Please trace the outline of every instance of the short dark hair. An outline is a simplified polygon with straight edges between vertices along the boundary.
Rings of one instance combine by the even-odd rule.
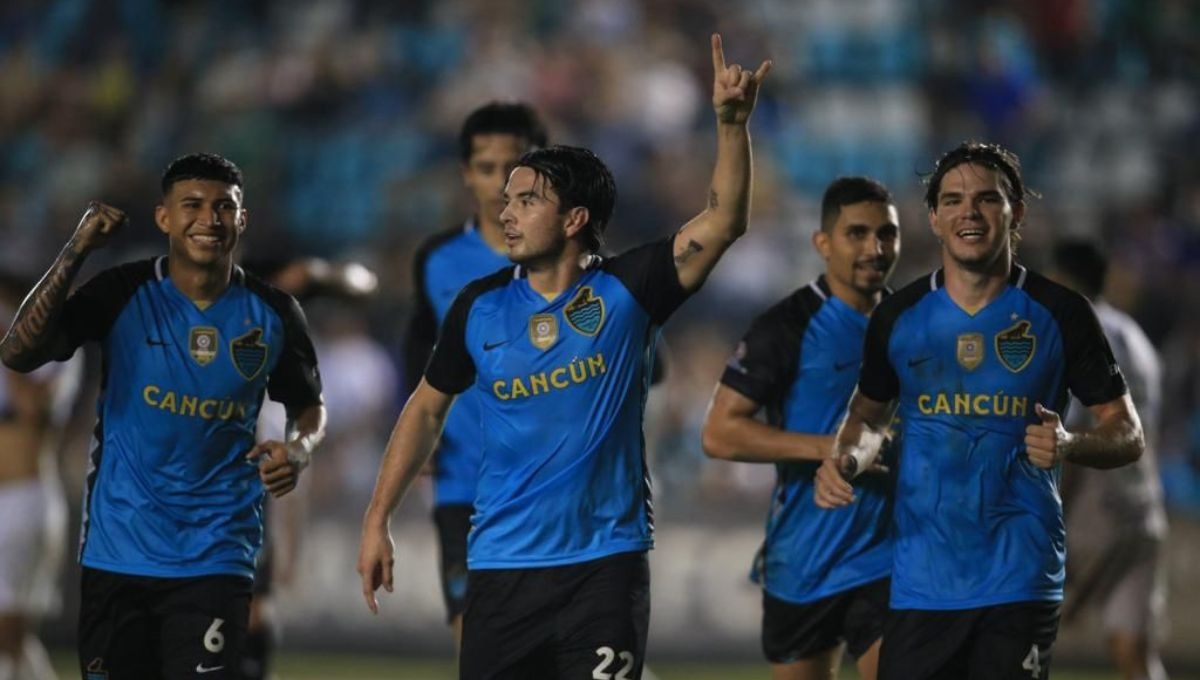
[[[180,157],[171,162],[164,172],[161,182],[161,189],[164,196],[169,193],[173,185],[179,181],[196,179],[216,181],[243,188],[243,176],[241,171],[234,163],[219,155],[208,153],[195,153]]]
[[[556,145],[527,152],[517,162],[518,167],[528,167],[547,182],[560,199],[559,214],[578,206],[588,209],[589,218],[584,230],[585,246],[589,252],[597,252],[603,244],[603,233],[612,214],[616,200],[616,190],[615,181],[608,167],[591,151],[578,147]]]
[[[827,233],[831,231],[843,207],[866,201],[878,202],[893,206],[894,200],[888,189],[881,183],[871,178],[863,176],[851,176],[849,177],[839,177],[829,184],[824,194],[821,205],[821,230]]]
[[[935,209],[942,179],[948,171],[961,164],[974,163],[999,171],[1004,178],[1007,197],[1011,204],[1025,203],[1026,198],[1038,196],[1026,187],[1021,174],[1020,161],[1015,153],[997,144],[974,141],[965,141],[941,157],[926,182],[925,204],[931,210]]]
[[[1109,262],[1107,254],[1091,241],[1077,238],[1067,238],[1055,242],[1052,251],[1052,260],[1054,268],[1066,275],[1078,287],[1078,291],[1087,297],[1094,298],[1100,295],[1104,290]]]
[[[547,133],[544,125],[535,110],[524,102],[503,102],[493,101],[476,109],[465,119],[459,134],[459,148],[461,160],[465,163],[469,161],[473,150],[473,138],[478,135],[489,134],[509,134],[525,140],[531,147],[540,148],[547,145]]]

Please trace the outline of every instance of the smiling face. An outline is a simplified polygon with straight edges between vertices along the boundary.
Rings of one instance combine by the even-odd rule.
[[[242,189],[235,185],[215,180],[183,179],[173,184],[155,211],[156,224],[169,238],[169,255],[173,262],[191,265],[199,269],[217,269],[230,266],[234,252],[246,223],[246,215],[242,203]]]
[[[1002,263],[1006,268],[1012,257],[1011,232],[1018,227],[1023,216],[1024,203],[1010,203],[1003,174],[998,170],[977,163],[970,162],[960,164],[946,171],[941,179],[934,208],[929,211],[930,226],[942,245],[944,264],[955,264],[964,269],[972,271],[990,271]]]
[[[814,243],[826,263],[826,277],[834,293],[859,307],[871,301],[884,289],[887,280],[895,266],[900,250],[899,220],[896,206],[887,203],[869,200],[842,206],[834,223],[826,230],[818,231],[814,236]]]

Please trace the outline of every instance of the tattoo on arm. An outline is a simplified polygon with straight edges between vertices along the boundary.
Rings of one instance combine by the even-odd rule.
[[[709,196],[708,201],[708,209],[714,209],[719,206],[718,195],[715,190],[710,188]]]
[[[32,369],[44,362],[48,341],[56,331],[63,304],[72,283],[83,261],[83,257],[68,246],[61,253],[49,270],[38,283],[22,304],[11,327],[0,343],[0,358],[6,364],[16,368]]]
[[[703,246],[696,241],[689,238],[689,241],[684,251],[675,255],[675,260],[676,264],[683,264],[695,254],[703,250]]]

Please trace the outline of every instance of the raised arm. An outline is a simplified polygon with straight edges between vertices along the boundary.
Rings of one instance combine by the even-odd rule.
[[[854,501],[854,495],[849,480],[873,466],[886,439],[886,432],[894,411],[894,403],[879,402],[864,396],[857,389],[849,402],[846,415],[837,432],[833,455],[824,462],[817,472],[814,499],[818,506],[826,508],[842,507]]]
[[[48,362],[56,353],[56,343],[62,340],[59,334],[62,310],[73,282],[89,253],[105,244],[118,229],[128,221],[125,214],[117,208],[93,200],[83,215],[72,238],[59,254],[55,261],[22,303],[11,326],[0,342],[0,361],[11,369],[20,372],[29,372]]]
[[[1058,414],[1039,404],[1034,408],[1041,422],[1027,426],[1025,441],[1028,456],[1033,464],[1042,468],[1050,468],[1064,460],[1086,466],[1103,469],[1119,467],[1137,461],[1145,450],[1144,434],[1137,411],[1129,395],[1125,394],[1117,399],[1088,407],[1096,423],[1094,427],[1071,432],[1065,429]]]
[[[702,433],[702,446],[706,454],[712,458],[743,462],[769,463],[807,460],[819,461],[828,458],[834,442],[833,435],[818,435],[786,431],[757,420],[754,415],[761,409],[760,404],[725,385],[719,383],[709,405]]]
[[[756,71],[743,70],[738,64],[726,66],[720,35],[714,34],[711,39],[712,57],[714,70],[713,103],[717,118],[717,146],[716,161],[709,190],[706,208],[686,224],[675,237],[674,248],[676,266],[682,286],[689,291],[699,288],[727,248],[747,230],[751,199],[752,163],[751,145],[747,125],[756,102],[759,88],[771,67],[771,61],[763,61]]]
[[[433,450],[443,428],[448,411],[455,397],[435,389],[422,379],[402,410],[388,442],[373,494],[364,517],[357,571],[361,574],[363,596],[372,613],[379,613],[375,592],[381,586],[391,593],[393,585],[394,547],[389,531],[391,514],[410,487]]]

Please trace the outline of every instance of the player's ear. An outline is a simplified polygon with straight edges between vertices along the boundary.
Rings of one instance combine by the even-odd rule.
[[[169,234],[169,224],[167,218],[167,210],[165,206],[160,204],[155,207],[155,222],[162,233]]]
[[[567,238],[573,237],[581,231],[588,223],[590,219],[590,214],[587,208],[582,206],[576,206],[566,210],[566,219],[564,225]]]
[[[1016,230],[1023,224],[1025,209],[1026,206],[1024,201],[1018,201],[1012,205],[1012,214],[1013,218],[1010,227],[1011,230]]]
[[[812,243],[814,247],[825,260],[829,258],[830,242],[829,234],[822,229],[817,229],[812,236]]]
[[[241,234],[245,230],[247,223],[247,218],[248,214],[245,208],[239,209],[236,225],[238,233]]]

